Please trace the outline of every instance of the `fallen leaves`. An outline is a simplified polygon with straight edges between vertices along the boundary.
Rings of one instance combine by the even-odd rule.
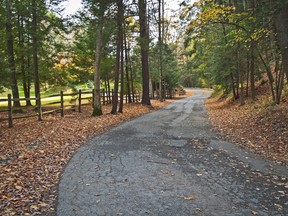
[[[283,208],[283,206],[279,204],[275,203],[274,202],[274,206],[279,210],[282,210]]]
[[[268,101],[267,96],[263,95],[258,97],[258,101],[253,103],[253,102],[246,101],[245,106],[239,106],[239,102],[234,102],[227,100],[213,98],[206,101],[206,105],[208,110],[209,118],[214,128],[221,136],[223,138],[233,143],[238,144],[259,154],[269,158],[277,162],[288,166],[288,114],[288,104],[284,102],[280,105],[272,106],[263,102]]]
[[[187,200],[194,201],[198,198],[195,196],[186,196],[182,198],[185,200]]]
[[[37,118],[23,119],[14,122],[14,128],[8,129],[6,123],[2,122],[0,125],[0,183],[0,215],[35,215],[54,211],[54,207],[56,198],[56,188],[62,171],[74,152],[88,139],[98,134],[103,132],[108,128],[127,120],[162,107],[171,102],[170,99],[163,103],[153,101],[153,110],[140,104],[128,104],[124,105],[124,114],[110,115],[111,106],[103,106],[103,111],[104,115],[97,117],[91,117],[91,108],[87,107],[81,113],[75,112],[69,112],[65,113],[65,117],[61,118],[59,114],[53,114],[44,116],[44,121],[38,123]]]
[[[251,214],[253,215],[257,215],[259,214],[255,211],[251,211]]]

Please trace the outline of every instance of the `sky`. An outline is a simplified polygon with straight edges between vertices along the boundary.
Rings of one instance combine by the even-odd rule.
[[[81,0],[67,0],[67,2],[63,4],[65,6],[65,10],[64,11],[65,15],[69,15],[74,14],[80,7],[81,9]],[[173,9],[177,9],[179,6],[178,6],[180,1],[182,0],[166,0],[166,1],[169,5],[169,7]]]
[[[77,10],[81,8],[82,4],[81,6],[81,0],[67,0],[67,2],[62,4],[66,7],[65,8],[64,12],[67,16],[68,15],[74,14]]]

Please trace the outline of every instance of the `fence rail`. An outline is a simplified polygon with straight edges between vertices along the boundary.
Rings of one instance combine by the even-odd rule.
[[[7,102],[7,109],[1,110],[0,109],[0,113],[7,113],[7,118],[0,118],[0,122],[3,121],[8,121],[8,127],[11,128],[13,127],[13,120],[34,117],[38,116],[38,120],[41,122],[43,115],[59,112],[63,118],[66,110],[72,110],[76,111],[78,108],[78,112],[81,112],[82,106],[91,105],[93,104],[93,100],[94,90],[90,91],[84,90],[86,91],[79,90],[78,92],[72,93],[65,93],[61,90],[60,94],[55,94],[47,96],[41,98],[40,96],[33,98],[25,98],[13,99],[11,94],[8,94],[7,99],[0,99],[0,102]],[[36,113],[19,116],[14,115],[13,110],[13,106],[14,102],[19,101],[28,101],[35,101],[37,109]],[[113,91],[107,92],[103,89],[101,93],[101,104],[104,105],[111,104],[113,96]],[[139,93],[134,93],[135,98],[133,98],[133,102],[138,102],[140,98]],[[128,103],[128,97],[126,94],[123,99]],[[49,99],[56,100],[48,103]],[[49,108],[49,110],[46,109]]]

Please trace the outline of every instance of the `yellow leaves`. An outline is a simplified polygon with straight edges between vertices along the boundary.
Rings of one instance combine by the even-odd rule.
[[[8,172],[12,171],[11,170],[10,168],[3,168],[3,171]]]
[[[253,215],[257,215],[259,214],[255,211],[251,211],[251,214]]]
[[[18,190],[22,190],[23,187],[18,185],[15,185],[15,188]]]
[[[8,178],[5,179],[10,182],[14,182],[15,179],[13,178],[8,177]]]
[[[8,196],[4,195],[1,195],[1,197],[0,195],[1,199],[8,199]]]
[[[198,2],[194,3],[194,6],[202,6],[201,10],[197,14],[192,16],[193,17],[189,17],[189,20],[193,19],[187,26],[187,30],[190,31],[201,28],[214,23],[226,22],[235,10],[235,8],[230,6],[226,7],[217,5],[210,6],[204,5],[203,6],[201,2]],[[185,7],[181,16],[182,18],[187,17],[191,10],[191,8],[187,7]]]
[[[182,198],[185,200],[187,200],[194,201],[198,198],[195,196],[186,196]]]
[[[275,203],[274,202],[274,206],[279,210],[282,210],[283,208],[283,206],[279,204]]]
[[[194,1],[193,7],[197,7],[201,6],[202,2],[200,1],[196,1],[195,3]]]

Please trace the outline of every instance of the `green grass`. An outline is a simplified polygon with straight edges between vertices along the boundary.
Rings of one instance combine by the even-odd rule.
[[[41,91],[41,101],[43,106],[47,105],[47,104],[60,101],[60,96],[47,98],[44,97],[50,97],[48,96],[53,95],[60,94],[60,90],[67,94],[69,94],[73,93],[73,92],[72,88],[64,87],[54,87],[49,89]],[[10,89],[6,89],[5,92],[0,93],[0,99],[7,99],[8,95],[12,93]],[[64,97],[65,105],[69,105],[72,98],[78,97],[77,95],[75,96],[66,96]],[[8,102],[0,102],[0,110],[7,109],[8,105]],[[19,85],[19,92],[20,98],[24,98],[25,97],[23,87]],[[92,91],[92,89],[83,89],[84,88],[88,86],[80,85],[82,86],[76,86],[75,89],[82,89],[82,92],[83,91]],[[35,87],[31,86],[31,93],[30,91],[31,98],[35,98],[34,88]],[[86,95],[87,94],[83,95],[82,94],[82,99],[87,98],[92,96],[92,94]],[[26,101],[20,101],[21,106],[25,106],[26,105]],[[35,100],[31,100],[32,105],[35,106],[36,102]],[[87,99],[86,99],[81,103],[88,103]],[[60,104],[53,104],[55,105],[50,105],[53,106],[60,106]],[[111,90],[112,88],[114,86],[111,86]]]
[[[41,100],[42,107],[43,106],[59,106],[60,108],[60,97],[52,97],[50,98],[46,98]],[[70,102],[72,98],[72,96],[65,96],[64,99],[64,105],[68,105],[72,104]],[[8,108],[8,102],[0,102],[0,110],[3,110]],[[85,96],[87,97],[82,97],[82,103],[87,103],[89,97]],[[25,101],[21,101],[20,103],[23,108],[26,104],[26,102]],[[36,104],[35,100],[31,101],[32,105],[35,106]],[[59,104],[53,104],[49,105],[50,103],[54,103],[52,102],[59,102]],[[78,100],[77,103],[78,105]]]

